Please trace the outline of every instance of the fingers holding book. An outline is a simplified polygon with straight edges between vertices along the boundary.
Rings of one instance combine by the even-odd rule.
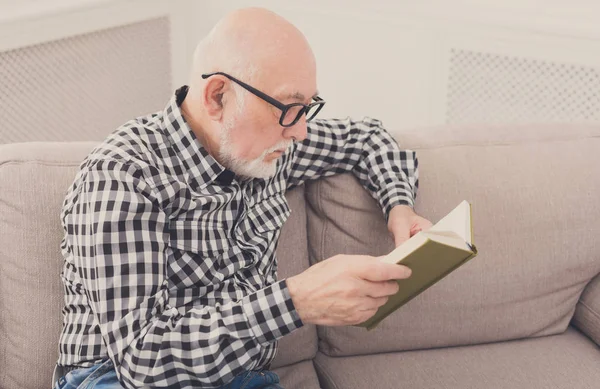
[[[333,326],[358,324],[366,320],[375,314],[378,308],[387,302],[389,296],[398,292],[398,285],[395,280],[409,278],[411,273],[410,269],[405,266],[380,262],[376,257],[357,255],[337,255],[312,266],[302,273],[287,279],[287,285],[295,307],[303,322],[312,324]]]

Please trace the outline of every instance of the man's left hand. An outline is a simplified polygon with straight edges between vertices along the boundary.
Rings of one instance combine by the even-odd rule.
[[[410,206],[404,205],[398,205],[391,209],[388,221],[388,229],[395,241],[395,247],[399,246],[411,237],[420,231],[424,231],[430,228],[432,224],[430,221],[416,214]]]

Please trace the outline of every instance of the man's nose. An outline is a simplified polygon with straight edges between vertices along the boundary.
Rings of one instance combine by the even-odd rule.
[[[283,134],[284,138],[289,139],[293,139],[296,141],[303,141],[307,136],[307,129],[306,116],[302,115],[300,119],[299,119],[297,123],[290,127],[285,127]]]

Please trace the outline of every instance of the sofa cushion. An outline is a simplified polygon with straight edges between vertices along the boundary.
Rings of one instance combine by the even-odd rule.
[[[272,369],[279,377],[281,386],[287,389],[320,389],[318,378],[311,359],[310,361],[304,361],[289,365]]]
[[[564,334],[537,338],[482,345],[402,352],[364,356],[330,357],[318,352],[314,363],[324,389],[358,389],[373,387],[380,389],[413,388],[476,389],[547,389],[597,388],[600,381],[600,354],[596,345],[579,332],[570,327]]]
[[[585,289],[578,303],[573,320],[573,323],[583,332],[593,340],[600,346],[600,275],[595,277]]]
[[[415,207],[418,213],[435,222],[465,199],[472,203],[475,241],[480,253],[477,257],[388,317],[372,331],[357,327],[319,327],[320,349],[331,356],[342,356],[498,341],[561,333],[567,328],[584,287],[600,270],[600,203],[597,198],[600,191],[600,127],[560,126],[524,126],[519,127],[442,128],[428,129],[397,135],[401,147],[417,151],[420,170],[420,188]],[[307,184],[307,198],[309,202],[309,248],[312,260],[317,261],[342,253],[385,255],[393,249],[393,242],[389,235],[381,212],[376,203],[351,175],[345,174]]]
[[[278,279],[284,279],[300,273],[310,266],[308,255],[307,240],[306,204],[304,190],[304,185],[286,193],[286,197],[292,212],[282,229],[277,249],[278,267],[277,273]],[[314,358],[318,348],[316,325],[306,324],[301,328],[280,339],[277,355],[272,363],[271,368],[279,367]]]
[[[62,325],[63,291],[59,276],[63,261],[60,246],[63,232],[59,218],[61,206],[67,190],[72,183],[80,163],[96,143],[74,143],[29,143],[0,145],[0,296],[0,364],[0,388],[40,388],[49,386],[58,354],[58,339]],[[292,212],[283,230],[278,252],[279,257],[278,276],[283,278],[300,272],[309,266],[307,248],[304,188],[300,187],[287,194]],[[287,365],[314,357],[317,347],[316,327],[307,325],[283,339],[272,367]]]

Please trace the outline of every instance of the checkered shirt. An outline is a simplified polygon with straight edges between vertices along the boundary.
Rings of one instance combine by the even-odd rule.
[[[278,339],[303,326],[284,279],[278,280],[275,252],[281,228],[290,214],[284,192],[307,181],[351,170],[380,204],[386,220],[392,207],[399,204],[413,205],[418,183],[417,159],[414,151],[402,150],[376,119],[315,120],[309,123],[307,139],[292,145],[278,161],[275,177],[268,179],[241,180],[215,160],[199,142],[183,118],[179,107],[187,92],[187,86],[177,91],[163,111],[129,121],[116,130],[87,156],[66,195],[61,214],[64,236],[61,247],[65,260],[61,274],[65,295],[58,365],[87,367],[108,357],[113,360],[122,385],[128,388],[147,387],[215,388],[227,383],[243,371],[267,368],[276,355]]]

